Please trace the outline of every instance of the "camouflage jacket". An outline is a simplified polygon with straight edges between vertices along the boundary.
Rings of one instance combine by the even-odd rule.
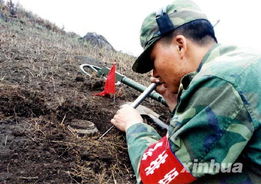
[[[193,184],[261,184],[261,78],[261,56],[244,51],[236,47],[215,45],[204,57],[198,71],[185,75],[181,81],[182,90],[179,95],[178,103],[172,114],[172,117],[167,135],[172,152],[184,166],[194,177],[198,178]],[[126,133],[129,155],[138,183],[141,183],[139,173],[139,166],[142,155],[147,147],[161,138],[157,132],[150,126],[144,123],[140,123],[130,126]],[[216,166],[210,169],[212,163]],[[198,166],[204,165],[203,169]]]

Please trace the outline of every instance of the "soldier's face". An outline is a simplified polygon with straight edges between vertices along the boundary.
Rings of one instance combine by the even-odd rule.
[[[153,77],[157,77],[169,91],[173,93],[177,93],[178,91],[181,79],[185,74],[189,73],[189,67],[185,58],[183,54],[181,56],[180,51],[180,46],[174,43],[175,42],[168,44],[166,43],[161,40],[157,42],[156,43],[153,48],[151,54],[151,60],[153,63],[154,68],[153,69]]]

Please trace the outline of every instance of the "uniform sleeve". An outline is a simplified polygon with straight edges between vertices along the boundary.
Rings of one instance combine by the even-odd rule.
[[[137,183],[141,182],[140,176],[138,170],[139,172],[140,161],[142,156],[144,152],[148,147],[150,145],[157,142],[161,138],[154,128],[144,123],[138,123],[129,127],[126,133],[129,157],[136,176]]]
[[[248,102],[245,99],[241,94],[240,89],[235,89],[237,88],[225,80],[215,77],[207,76],[198,80],[192,81],[188,89],[183,91],[181,96],[179,105],[177,106],[176,111],[171,121],[169,131],[169,141],[172,152],[194,177],[200,178],[206,175],[214,175],[223,172],[229,172],[240,155],[253,134],[253,127],[250,113],[247,109]],[[240,172],[240,165],[237,165],[238,172]]]

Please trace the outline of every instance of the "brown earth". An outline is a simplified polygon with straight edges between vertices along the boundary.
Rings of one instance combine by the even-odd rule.
[[[121,104],[127,101],[133,101],[139,93],[123,85],[117,87],[117,94],[113,97],[99,97],[92,95],[103,90],[103,81],[95,77],[89,77],[81,73],[79,69],[79,64],[89,62],[98,61],[104,65],[110,66],[115,61],[119,71],[131,74],[128,70],[129,66],[121,64],[127,61],[133,60],[133,58],[122,54],[113,55],[89,46],[84,46],[73,38],[48,31],[42,28],[35,28],[22,22],[8,23],[0,21],[0,143],[0,183],[27,183],[86,183],[91,184],[102,183],[115,183],[120,184],[135,183],[135,178],[129,161],[124,134],[114,129],[101,139],[98,138],[111,126],[110,120]],[[74,132],[68,127],[78,121],[91,121],[97,126],[98,133],[86,136]],[[148,99],[145,104],[158,112],[163,106],[157,102]]]

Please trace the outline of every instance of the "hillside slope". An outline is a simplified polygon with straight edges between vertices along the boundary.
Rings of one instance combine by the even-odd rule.
[[[92,95],[103,90],[103,83],[102,79],[87,76],[80,72],[79,65],[83,63],[97,64],[110,67],[112,63],[116,63],[118,72],[126,74],[135,80],[143,81],[129,69],[135,58],[118,52],[111,52],[94,47],[87,43],[80,41],[78,35],[64,32],[50,23],[22,10],[18,11],[17,16],[10,16],[2,6],[1,11],[0,26],[0,148],[0,183],[79,183],[102,183],[116,183],[121,184],[134,183],[135,179],[128,157],[124,134],[114,129],[103,138],[99,138],[111,125],[109,121],[122,103],[136,99],[139,93],[125,86],[118,86],[116,97],[99,97]],[[88,124],[93,128],[93,122],[99,132],[86,135],[75,130],[85,130]],[[155,109],[159,109],[160,105],[150,100],[144,103]]]

